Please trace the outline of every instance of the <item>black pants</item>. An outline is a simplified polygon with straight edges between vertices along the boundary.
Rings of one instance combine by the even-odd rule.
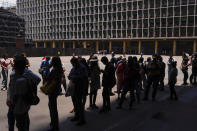
[[[16,121],[16,125],[18,129],[18,131],[29,131],[29,125],[30,123],[29,116],[28,112],[23,114],[17,115],[15,115]]]
[[[188,75],[188,70],[182,70],[182,71],[184,75],[183,81],[185,85],[187,83]]]
[[[75,89],[75,92],[73,97],[72,95],[72,99],[75,111],[75,117],[81,121],[81,122],[85,121],[84,116],[84,110],[83,95],[83,90],[81,89]]]
[[[159,82],[161,90],[162,89],[164,89],[164,82],[165,74],[161,75]]]
[[[54,131],[58,131],[59,129],[59,120],[58,116],[57,103],[57,95],[52,95],[50,96],[49,97],[49,103],[48,103],[50,114],[51,121],[50,125],[52,130]]]
[[[173,99],[173,97],[177,98],[177,95],[175,89],[175,84],[171,83],[169,84],[170,92],[170,98]]]
[[[124,86],[122,90],[120,102],[119,101],[119,106],[123,106],[122,105],[125,99],[125,97],[128,91],[130,91],[130,102],[129,106],[131,107],[133,102],[135,98],[133,97],[135,97],[134,94],[134,86],[132,87],[128,87]]]
[[[97,92],[98,90],[97,89],[95,90],[92,92],[91,92],[89,97],[90,101],[90,106],[95,105],[96,105]]]
[[[103,90],[102,94],[103,98],[103,109],[111,110],[110,99],[110,97],[111,87],[104,87]]]
[[[153,89],[152,95],[152,99],[154,100],[156,96],[158,85],[159,80],[159,76],[148,76],[147,85],[145,91],[145,95],[144,99],[148,99],[148,97],[151,85],[152,85]]]
[[[15,116],[13,111],[14,107],[15,106],[11,105],[8,110],[8,114],[7,115],[8,119],[8,123],[9,131],[14,131],[15,121]]]

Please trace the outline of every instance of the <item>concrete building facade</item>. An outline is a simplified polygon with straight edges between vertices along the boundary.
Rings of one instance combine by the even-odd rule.
[[[101,50],[116,51],[122,53],[138,53],[143,52],[146,54],[156,53],[165,54],[179,54],[183,51],[192,52],[196,52],[197,36],[197,0],[93,0],[21,0],[17,0],[17,14],[23,17],[26,22],[26,37],[34,41],[36,47],[68,48],[92,48],[96,51]]]

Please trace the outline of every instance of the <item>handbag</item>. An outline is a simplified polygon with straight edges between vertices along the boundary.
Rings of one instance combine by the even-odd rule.
[[[40,90],[46,95],[51,95],[53,93],[57,86],[57,81],[54,79],[50,81],[47,81],[46,83],[40,87]]]
[[[75,85],[72,81],[73,80],[70,80],[68,86],[67,90],[66,91],[66,96],[73,96],[74,95]]]

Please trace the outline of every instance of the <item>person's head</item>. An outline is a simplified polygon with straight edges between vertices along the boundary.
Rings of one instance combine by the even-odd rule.
[[[137,63],[138,61],[137,57],[135,55],[133,58],[133,62]]]
[[[151,57],[148,57],[147,60],[147,62],[151,62]]]
[[[156,56],[158,55],[154,54],[152,56],[153,61],[156,62],[158,57]]]
[[[15,72],[19,74],[23,74],[24,70],[26,67],[26,58],[25,57],[20,55],[16,55],[14,59],[14,66]]]
[[[46,56],[46,61],[49,61],[50,59],[50,57],[48,56]]]
[[[54,69],[55,68],[62,69],[62,65],[61,60],[59,56],[55,56],[52,58],[51,65]]]
[[[26,57],[27,57],[26,53],[22,53],[21,56]]]
[[[79,62],[77,58],[76,57],[72,57],[70,61],[70,62],[75,69],[79,64]]]
[[[130,56],[128,58],[128,64],[130,67],[133,63],[133,58],[134,57]]]
[[[139,59],[139,63],[143,63],[144,59],[145,58],[141,57]]]
[[[105,65],[107,65],[109,62],[107,57],[105,56],[101,58],[101,62]]]
[[[177,65],[177,61],[173,61],[175,62],[172,62],[172,67],[174,67],[174,69]]]
[[[115,55],[115,52],[112,52],[112,57],[116,56]]]
[[[160,56],[158,56],[158,60],[159,62],[163,62],[163,58]]]

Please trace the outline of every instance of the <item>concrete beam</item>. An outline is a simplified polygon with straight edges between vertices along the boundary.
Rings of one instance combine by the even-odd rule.
[[[65,41],[63,41],[62,43],[62,47],[64,50],[65,46]]]
[[[73,41],[73,49],[77,48],[76,47],[76,43],[77,42]]]
[[[138,45],[138,54],[141,54],[141,50],[142,42],[143,41],[139,40]]]
[[[158,40],[155,40],[155,54],[158,54]]]
[[[35,42],[35,48],[38,48],[38,42]]]
[[[47,48],[47,43],[48,42],[44,41],[44,48]]]
[[[83,43],[83,48],[86,49],[87,47],[87,42],[85,40]]]
[[[110,41],[109,44],[109,52],[113,51],[112,50],[112,41]]]
[[[123,53],[126,53],[127,44],[126,40],[124,41],[123,42]]]
[[[52,41],[52,48],[56,48],[56,44],[55,41]]]
[[[173,56],[177,55],[176,54],[176,40],[173,40]]]

